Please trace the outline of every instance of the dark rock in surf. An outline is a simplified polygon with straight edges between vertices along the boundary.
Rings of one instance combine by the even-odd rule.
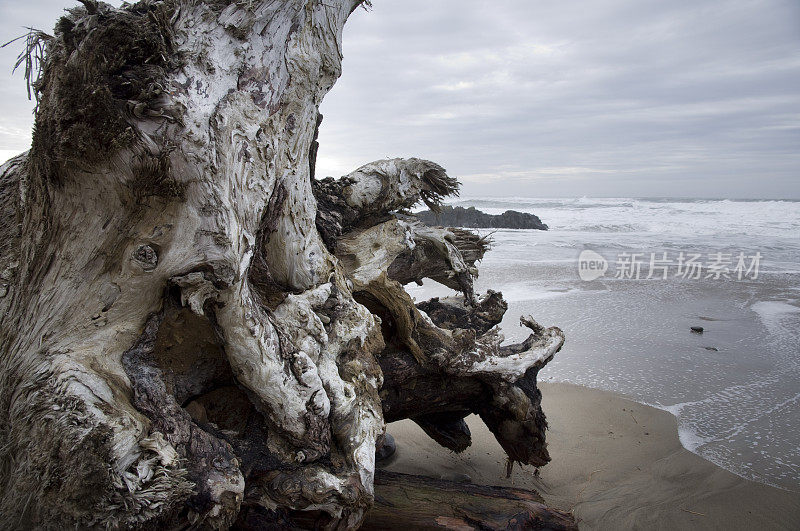
[[[425,224],[431,226],[445,226],[475,228],[502,228],[547,230],[548,226],[541,221],[536,215],[510,210],[498,215],[485,214],[474,207],[465,208],[463,207],[441,206],[439,213],[427,210],[414,215]]]
[[[693,333],[702,333],[704,332],[704,328],[699,326],[693,326],[692,325],[691,330]]]

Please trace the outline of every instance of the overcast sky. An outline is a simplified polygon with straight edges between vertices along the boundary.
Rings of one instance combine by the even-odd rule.
[[[398,156],[419,156],[436,161],[464,183],[464,196],[650,196],[800,199],[800,2],[796,0],[601,0],[583,1],[561,0],[374,0],[373,10],[355,12],[345,30],[343,76],[324,102],[318,174],[340,176],[373,159]],[[22,75],[9,76],[18,47],[0,52],[0,154],[4,158],[29,146],[32,105],[27,101]],[[0,29],[3,42],[21,33],[27,24],[49,31],[63,8],[75,3],[61,0],[0,1]]]

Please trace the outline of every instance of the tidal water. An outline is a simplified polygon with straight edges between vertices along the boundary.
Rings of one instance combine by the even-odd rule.
[[[491,233],[492,248],[479,266],[478,291],[501,290],[510,306],[501,327],[508,341],[522,340],[527,334],[518,324],[520,314],[528,314],[544,325],[557,325],[565,331],[568,342],[541,374],[540,379],[567,382],[618,392],[640,402],[668,410],[678,418],[680,440],[687,449],[743,477],[793,490],[800,490],[800,202],[650,199],[494,199],[464,198],[450,203],[497,214],[509,209],[534,213],[550,226],[550,231],[498,230]],[[421,287],[407,288],[419,300],[452,292],[429,280]],[[579,257],[584,257],[584,276],[579,273]],[[703,334],[691,332],[692,326],[703,326]]]

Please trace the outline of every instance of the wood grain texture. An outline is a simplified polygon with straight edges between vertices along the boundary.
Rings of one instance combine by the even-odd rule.
[[[496,327],[507,307],[500,293],[475,294],[473,281],[487,242],[468,231],[427,227],[408,217],[408,210],[421,202],[436,210],[444,197],[457,193],[459,183],[434,162],[413,158],[374,161],[339,179],[313,180],[321,102],[341,73],[343,25],[361,0],[214,1],[149,0],[118,7],[86,0],[62,16],[51,35],[41,35],[45,48],[40,80],[33,86],[39,103],[31,151],[0,166],[0,524],[6,527],[79,528],[226,527],[261,509],[325,520],[328,528],[357,528],[374,502],[375,447],[385,431],[385,418],[415,418],[434,439],[457,450],[470,442],[461,420],[469,412],[479,413],[514,461],[541,465],[548,460],[536,373],[563,345],[563,332],[524,320],[532,335],[524,342],[505,346]],[[402,286],[427,277],[459,291],[459,296],[417,305]]]
[[[486,486],[452,482],[419,476],[379,471],[375,477],[376,503],[367,515],[362,530],[398,529],[500,530],[521,529],[554,530],[576,530],[577,526],[570,515],[547,507],[541,497],[535,492],[521,489]]]

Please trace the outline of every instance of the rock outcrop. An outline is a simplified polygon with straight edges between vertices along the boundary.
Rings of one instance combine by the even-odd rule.
[[[466,208],[462,207],[440,206],[440,213],[429,210],[414,214],[420,221],[429,226],[441,226],[475,228],[502,228],[548,230],[548,226],[541,221],[536,215],[509,210],[497,215],[487,214],[473,207]]]

